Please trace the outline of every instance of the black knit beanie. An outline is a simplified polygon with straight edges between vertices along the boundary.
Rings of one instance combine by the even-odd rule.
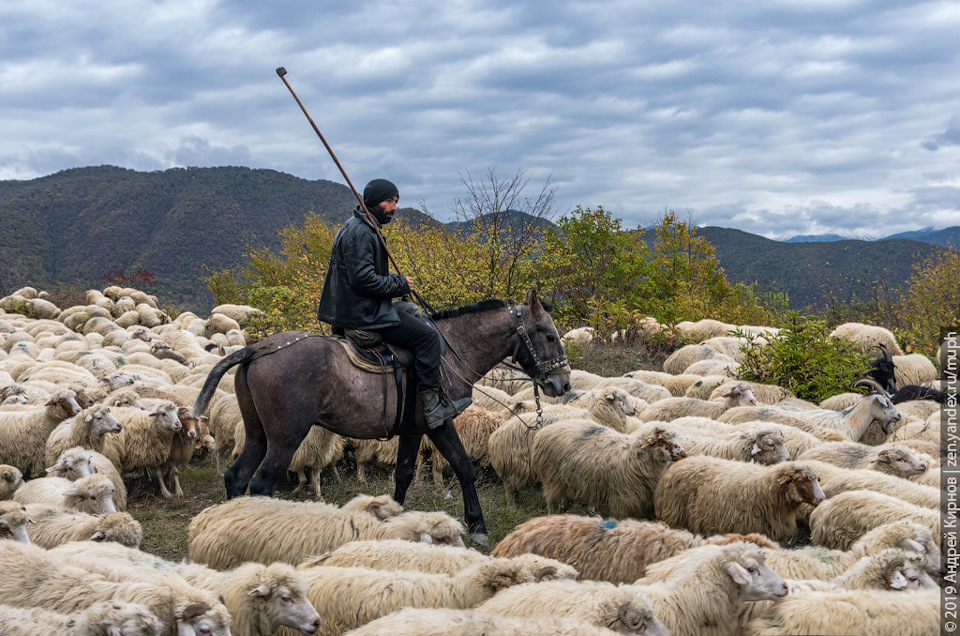
[[[367,184],[364,189],[363,198],[365,206],[372,211],[373,208],[383,201],[399,195],[396,185],[385,179],[374,179]]]

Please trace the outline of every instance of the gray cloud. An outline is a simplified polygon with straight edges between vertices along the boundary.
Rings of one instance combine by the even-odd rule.
[[[796,233],[901,231],[929,225],[960,225],[955,179],[960,141],[960,91],[953,80],[959,54],[954,44],[960,18],[948,5],[886,0],[780,0],[770,3],[641,3],[625,0],[512,3],[500,0],[312,2],[293,0],[279,4],[220,1],[85,0],[69,4],[36,0],[0,6],[0,179],[31,178],[72,167],[109,163],[146,171],[178,166],[246,165],[342,182],[341,176],[273,70],[280,65],[356,184],[380,175],[399,182],[404,202],[423,201],[434,215],[448,216],[465,170],[481,175],[492,165],[504,177],[524,167],[535,191],[548,177],[557,188],[556,211],[602,205],[631,227],[648,223],[666,209],[689,211],[700,224],[729,226],[769,236]]]

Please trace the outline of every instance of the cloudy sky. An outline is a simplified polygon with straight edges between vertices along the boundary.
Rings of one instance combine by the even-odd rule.
[[[484,178],[491,169],[503,180],[524,169],[532,197],[550,180],[557,215],[582,207],[603,206],[630,227],[649,224],[668,208],[705,225],[732,227],[767,236],[835,232],[882,235],[924,227],[960,225],[960,3],[874,0],[769,0],[763,3],[619,0],[527,2],[496,0],[317,0],[254,2],[243,0],[8,0],[0,3],[0,180],[36,178],[68,168],[108,164],[149,172],[173,167],[239,165],[277,170],[308,179],[344,181],[274,69],[284,65],[288,79],[358,188],[372,177],[389,177],[400,186],[402,205],[423,206],[433,215],[448,221],[465,177]]]

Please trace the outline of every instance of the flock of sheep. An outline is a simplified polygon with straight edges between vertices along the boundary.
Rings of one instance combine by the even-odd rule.
[[[204,509],[187,525],[188,559],[177,564],[139,550],[144,531],[126,511],[126,480],[147,474],[165,498],[183,496],[177,470],[198,453],[214,452],[219,471],[243,444],[243,426],[229,374],[216,392],[207,416],[196,418],[190,408],[213,363],[245,345],[244,326],[257,309],[221,304],[205,320],[190,312],[168,317],[153,297],[130,287],[88,291],[85,305],[60,309],[31,287],[0,299],[0,566],[0,635],[67,633],[104,635],[431,634],[493,635],[630,633],[655,635],[930,634],[939,626],[939,579],[944,573],[940,529],[940,405],[928,399],[894,403],[885,392],[845,393],[813,405],[778,387],[737,380],[740,339],[730,335],[735,326],[709,320],[676,325],[692,343],[668,357],[662,371],[639,370],[614,378],[573,371],[571,392],[537,406],[529,379],[498,368],[474,388],[474,405],[454,421],[474,465],[492,467],[502,481],[508,506],[525,490],[541,492],[549,514],[519,524],[487,555],[463,546],[464,525],[444,512],[408,511],[386,496],[360,495],[340,507],[321,501],[322,473],[352,451],[361,480],[371,463],[395,463],[397,441],[351,440],[314,427],[289,465],[304,487],[309,483],[320,501],[241,497]],[[892,353],[900,384],[932,384],[938,369],[923,356],[905,356],[888,330],[848,323],[835,332],[868,349],[882,343]],[[417,464],[442,484],[446,462],[426,441]],[[582,329],[564,335],[568,342],[585,342],[592,334]],[[564,514],[574,501],[591,515]],[[775,329],[738,327],[763,338]]]

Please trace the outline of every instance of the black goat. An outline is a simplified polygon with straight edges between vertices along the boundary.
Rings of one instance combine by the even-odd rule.
[[[941,404],[945,404],[948,396],[948,394],[933,388],[916,385],[908,385],[903,387],[891,394],[884,391],[880,385],[874,380],[869,378],[865,378],[855,382],[854,387],[863,386],[867,386],[874,390],[887,394],[893,404],[896,404],[913,400],[931,400]]]
[[[878,344],[874,346],[881,351],[881,356],[871,362],[871,369],[868,376],[876,381],[885,392],[892,393],[897,391],[895,376],[895,366],[892,356],[884,344]]]

